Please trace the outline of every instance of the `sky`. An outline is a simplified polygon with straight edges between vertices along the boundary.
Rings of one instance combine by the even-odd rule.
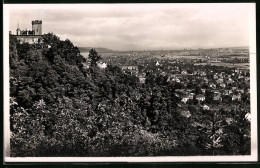
[[[9,12],[9,30],[15,33],[19,23],[20,30],[32,29],[31,20],[42,20],[43,33],[53,32],[63,40],[68,39],[72,41],[75,46],[82,47],[102,47],[115,50],[161,50],[190,48],[194,49],[199,48],[220,48],[224,47],[249,46],[249,16],[253,8],[253,4],[227,4],[220,3],[216,4],[85,4],[53,5],[9,5],[6,11]]]

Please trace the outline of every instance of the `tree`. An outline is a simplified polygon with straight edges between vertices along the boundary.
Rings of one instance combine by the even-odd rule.
[[[223,120],[223,116],[217,112],[215,111],[208,112],[209,115],[205,115],[204,119],[202,119],[206,122],[204,122],[205,126],[203,130],[204,137],[205,149],[210,151],[211,149],[212,155],[215,155],[215,152],[219,150],[219,149],[223,147],[223,143],[222,140],[224,136],[223,131],[224,127]]]
[[[214,97],[214,93],[212,92],[208,89],[207,89],[205,93],[206,99],[206,103],[210,103],[208,104],[212,103],[213,97]]]
[[[10,66],[12,69],[16,69],[17,67],[18,61],[18,57],[17,48],[18,40],[12,35],[10,35],[9,38],[9,56]]]
[[[95,49],[91,49],[89,52],[89,54],[88,58],[91,59],[91,67],[96,67],[97,66],[97,62],[101,59],[101,55],[98,54],[98,51],[97,53]]]

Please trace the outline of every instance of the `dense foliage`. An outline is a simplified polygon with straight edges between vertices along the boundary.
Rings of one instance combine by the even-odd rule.
[[[91,62],[92,66],[88,69],[84,68],[86,60],[80,53],[78,48],[73,45],[71,41],[67,40],[63,41],[53,34],[43,34],[44,43],[39,45],[19,44],[15,37],[10,36],[10,102],[11,156],[133,156],[176,155],[240,155],[250,154],[250,123],[245,118],[245,111],[232,111],[228,113],[222,110],[218,112],[200,111],[190,108],[193,116],[187,117],[176,111],[179,98],[175,96],[175,88],[179,87],[167,81],[167,77],[153,74],[147,74],[146,84],[141,84],[136,76],[125,73],[118,67],[112,65],[102,70],[95,65],[100,56],[92,49],[90,55],[96,58]]]

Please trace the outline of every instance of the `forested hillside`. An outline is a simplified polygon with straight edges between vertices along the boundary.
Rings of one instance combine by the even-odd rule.
[[[94,61],[88,69],[84,68],[86,60],[80,53],[79,49],[69,40],[62,41],[55,34],[43,34],[43,44],[31,45],[27,43],[19,44],[15,37],[10,36],[10,108],[11,156],[148,156],[201,155],[241,155],[250,154],[250,122],[244,118],[246,113],[242,110],[227,112],[222,109],[218,112],[190,110],[190,117],[177,111],[179,98],[175,96],[175,85],[166,81],[169,77],[155,74],[148,74],[144,84],[139,83],[139,79],[122,71],[119,67],[109,66],[103,69],[98,68]],[[98,55],[94,50],[92,50],[94,54]]]

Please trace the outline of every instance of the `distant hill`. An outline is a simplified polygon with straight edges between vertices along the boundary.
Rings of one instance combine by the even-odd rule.
[[[249,49],[249,47],[247,46],[240,46],[236,47],[222,47],[225,49],[229,48],[230,49]]]
[[[123,51],[113,50],[109,49],[100,47],[94,48],[96,47],[78,47],[81,53],[88,53],[92,48],[96,49],[97,52],[102,53],[120,52],[134,52],[132,51],[138,52],[138,51],[140,52],[144,50],[137,50],[127,51],[121,50]],[[219,48],[224,49],[249,49],[249,47],[247,46],[241,46],[237,47],[224,47],[220,48],[222,47],[218,48],[205,48],[202,50],[212,50],[221,49]],[[184,50],[153,50],[156,51],[186,51]],[[196,51],[198,49],[192,49],[192,51]],[[189,51],[191,50],[186,50]]]
[[[93,48],[98,52],[100,53],[113,52],[115,51],[113,50],[112,50],[105,48],[100,48],[88,47],[78,47],[81,53],[85,53],[88,52]]]

